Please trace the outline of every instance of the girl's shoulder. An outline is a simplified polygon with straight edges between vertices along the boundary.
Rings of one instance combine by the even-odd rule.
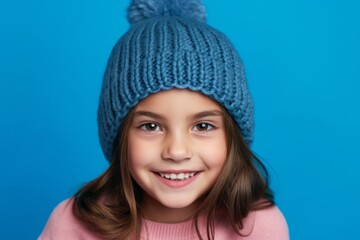
[[[80,239],[97,240],[101,240],[91,232],[77,219],[73,213],[73,206],[74,200],[71,198],[63,201],[55,207],[47,221],[46,225],[38,239],[38,240],[59,239]]]
[[[285,217],[277,206],[273,206],[268,208],[252,212],[254,220],[253,221],[253,226],[251,234],[252,238],[250,239],[256,239],[261,240],[259,239],[274,240],[289,240],[289,235],[288,226]]]
[[[244,226],[240,233],[245,237],[241,237],[235,233],[232,229],[230,231],[229,224],[225,221],[219,220],[217,226],[215,239],[231,239],[262,240],[288,240],[289,238],[288,226],[284,216],[280,210],[277,206],[271,206],[271,207],[259,210],[251,211],[248,215],[243,222]]]

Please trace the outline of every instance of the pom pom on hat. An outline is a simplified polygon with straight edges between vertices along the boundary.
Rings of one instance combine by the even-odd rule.
[[[197,20],[201,22],[205,22],[206,18],[205,7],[199,0],[132,0],[132,1],[128,9],[128,13],[127,17],[129,22],[132,24],[154,17],[163,16],[173,16],[184,17],[193,19]]]

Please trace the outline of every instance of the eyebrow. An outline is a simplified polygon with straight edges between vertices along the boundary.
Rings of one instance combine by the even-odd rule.
[[[203,117],[218,116],[222,116],[222,112],[218,110],[212,110],[208,111],[205,111],[197,113],[190,118],[196,119],[205,118]],[[166,118],[156,113],[147,111],[138,111],[134,113],[134,117],[143,116],[145,116],[150,117],[156,119],[163,120]]]
[[[164,118],[164,117],[160,115],[153,112],[145,111],[138,111],[134,113],[134,117],[140,116],[144,116],[151,117],[151,118],[163,120]]]
[[[222,112],[218,110],[212,110],[210,111],[206,111],[200,112],[194,115],[193,117],[194,119],[198,119],[211,116],[222,116]]]

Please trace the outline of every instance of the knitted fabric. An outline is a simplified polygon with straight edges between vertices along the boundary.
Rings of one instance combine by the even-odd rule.
[[[253,104],[251,96],[248,90],[243,64],[237,52],[225,35],[204,23],[192,18],[177,16],[154,16],[134,23],[115,45],[110,56],[104,76],[98,111],[98,122],[100,142],[105,156],[109,162],[112,158],[114,143],[119,128],[124,118],[131,109],[142,99],[153,93],[174,88],[185,89],[201,92],[219,103],[228,111],[240,128],[245,141],[250,145],[253,139],[254,122],[253,115]]]

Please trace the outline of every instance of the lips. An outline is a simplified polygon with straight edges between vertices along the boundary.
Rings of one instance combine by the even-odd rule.
[[[171,180],[177,180],[179,181],[191,178],[195,175],[196,175],[196,172],[188,172],[172,173],[165,172],[156,173],[159,175],[163,178]]]
[[[153,172],[159,181],[171,188],[181,188],[185,187],[195,181],[195,180],[201,172],[197,171],[180,170],[178,171],[169,171]]]

